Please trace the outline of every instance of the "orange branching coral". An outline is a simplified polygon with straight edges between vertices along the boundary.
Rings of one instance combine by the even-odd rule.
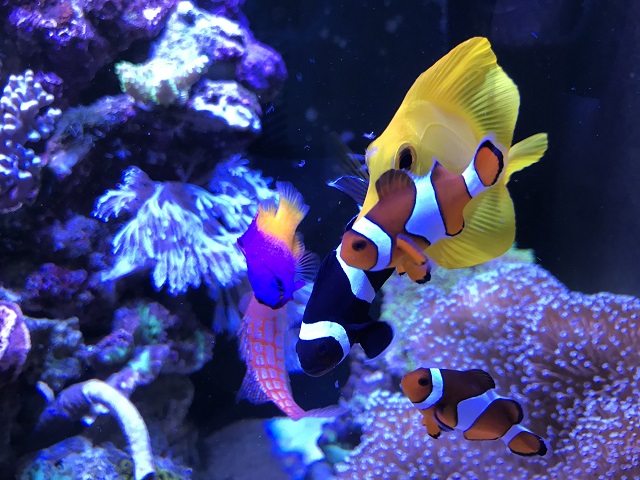
[[[360,377],[349,382],[356,393],[351,401],[357,419],[363,426],[363,441],[346,462],[338,465],[341,478],[421,478],[444,478],[457,472],[460,478],[576,478],[640,478],[640,323],[640,299],[604,293],[588,295],[570,291],[541,266],[518,263],[498,263],[469,277],[460,276],[448,294],[435,285],[413,286],[403,278],[392,278],[384,287],[385,296],[382,319],[395,325],[397,340],[378,363],[354,366]],[[428,437],[410,403],[394,390],[400,377],[417,366],[463,369],[482,368],[494,376],[500,392],[518,400],[528,413],[525,425],[549,439],[551,450],[544,458],[524,459],[508,453],[501,442],[469,442],[450,434],[435,440]],[[367,398],[360,397],[357,392],[372,391],[375,385],[382,387]],[[388,395],[384,403],[375,400],[381,395]],[[407,415],[416,422],[405,422]]]

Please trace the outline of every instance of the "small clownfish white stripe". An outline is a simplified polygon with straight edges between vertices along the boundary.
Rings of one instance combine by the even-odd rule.
[[[302,322],[299,336],[300,340],[314,340],[327,337],[331,337],[338,341],[343,351],[343,360],[349,354],[351,347],[346,330],[340,324],[329,321],[320,321],[310,324]]]
[[[431,245],[446,237],[446,227],[443,220],[432,182],[432,174],[437,162],[434,158],[434,163],[428,174],[424,177],[414,178],[414,182],[416,187],[416,203],[410,217],[405,226],[408,233],[425,238]]]
[[[440,370],[436,368],[429,368],[431,375],[433,388],[432,391],[426,399],[421,402],[414,403],[414,406],[420,410],[426,410],[434,405],[442,398],[444,389],[443,380]]]
[[[499,395],[492,389],[478,396],[463,400],[458,405],[458,422],[455,428],[464,431],[468,430],[484,412],[494,400],[504,398]]]
[[[376,265],[370,270],[375,271],[381,271],[388,267],[389,263],[391,262],[392,244],[392,238],[380,226],[373,222],[365,216],[354,223],[351,230],[364,236],[376,245],[378,255]]]
[[[351,288],[352,293],[355,297],[368,303],[372,303],[376,295],[375,291],[364,271],[347,265],[342,259],[340,253],[342,245],[341,243],[336,250],[337,259],[343,271],[347,277]]]
[[[522,432],[525,432],[532,433],[531,431],[524,427],[518,424],[514,424],[501,438],[502,440],[508,447],[509,442],[517,435]]]

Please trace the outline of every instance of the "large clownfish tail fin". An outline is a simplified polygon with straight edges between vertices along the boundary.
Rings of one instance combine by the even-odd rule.
[[[548,145],[548,137],[546,133],[540,133],[529,137],[522,141],[512,146],[508,154],[508,160],[504,178],[505,184],[509,181],[512,174],[521,170],[539,161],[547,149]]]

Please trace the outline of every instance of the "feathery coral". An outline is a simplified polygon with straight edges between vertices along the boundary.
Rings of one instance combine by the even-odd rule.
[[[176,295],[185,292],[189,286],[197,287],[203,282],[211,288],[228,287],[237,283],[246,270],[246,263],[236,244],[237,237],[245,231],[252,218],[251,208],[257,197],[268,190],[265,182],[259,178],[259,174],[250,171],[235,158],[223,165],[230,170],[243,169],[248,177],[256,177],[252,180],[243,179],[234,184],[236,177],[232,175],[225,191],[219,191],[213,194],[197,186],[178,182],[154,182],[139,168],[131,167],[123,173],[123,183],[115,190],[109,190],[97,200],[93,215],[105,221],[111,216],[117,217],[124,211],[135,212],[135,216],[115,235],[112,242],[116,263],[111,270],[103,274],[103,280],[115,280],[140,268],[151,267],[154,286],[159,289],[166,285],[170,294]],[[241,185],[253,185],[257,189],[250,191]]]

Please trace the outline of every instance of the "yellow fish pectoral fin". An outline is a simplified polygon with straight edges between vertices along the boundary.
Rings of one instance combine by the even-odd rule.
[[[463,268],[480,264],[496,258],[506,252],[513,244],[515,237],[515,215],[512,201],[505,185],[500,183],[470,201],[464,210],[465,226],[461,233],[454,237],[446,238],[439,241],[425,250],[426,255],[438,265],[450,269]]]
[[[518,113],[520,100],[517,87],[499,65],[489,42],[486,38],[476,37],[468,40],[457,46],[419,77],[406,95],[403,105],[424,101],[429,101],[448,112],[461,117],[472,125],[477,140],[490,133],[495,133],[497,141],[503,145],[511,145],[513,133]]]
[[[541,158],[547,149],[548,145],[548,137],[546,133],[540,133],[529,137],[522,141],[512,146],[508,154],[508,160],[504,178],[505,184],[509,181],[512,174],[519,171],[536,162]]]

